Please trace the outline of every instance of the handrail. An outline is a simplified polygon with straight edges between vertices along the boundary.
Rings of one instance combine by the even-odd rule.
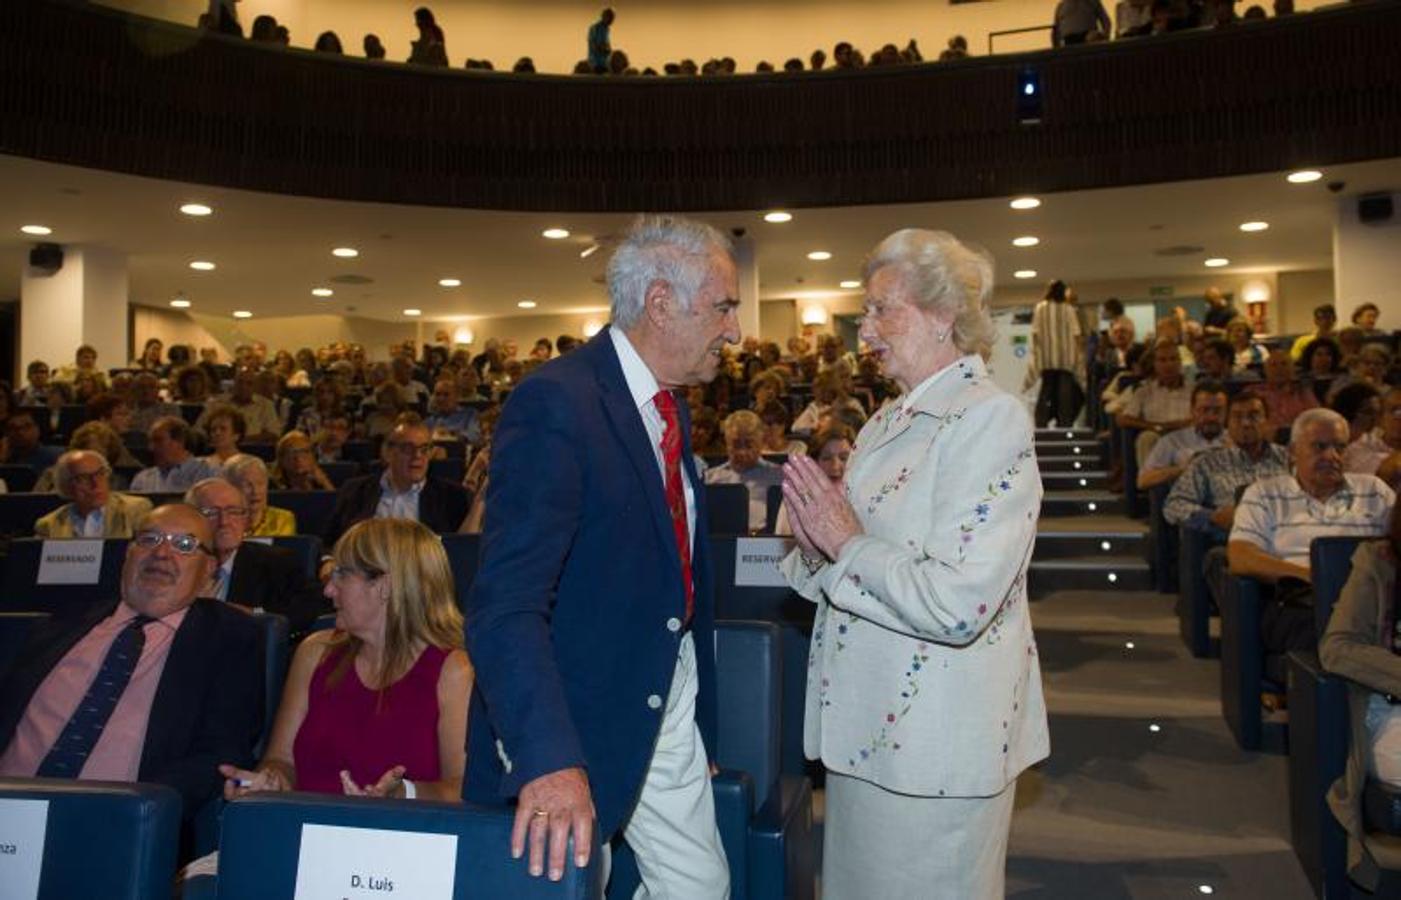
[[[994,38],[1002,36],[1043,31],[1054,31],[1054,24],[1046,24],[1048,25],[1033,26],[989,32],[988,37],[988,54],[993,56],[994,52]]]

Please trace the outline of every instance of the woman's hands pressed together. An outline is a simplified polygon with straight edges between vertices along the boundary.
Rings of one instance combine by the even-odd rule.
[[[848,540],[864,533],[855,511],[844,495],[841,483],[831,481],[814,460],[804,456],[791,456],[785,464],[783,490],[795,539],[804,555],[811,558],[822,557],[835,561]]]

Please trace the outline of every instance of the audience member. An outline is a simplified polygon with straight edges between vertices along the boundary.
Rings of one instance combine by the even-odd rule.
[[[418,520],[439,534],[457,531],[469,511],[466,490],[460,485],[428,475],[428,461],[433,448],[429,429],[416,418],[399,422],[384,443],[383,451],[386,467],[382,474],[371,474],[350,479],[339,489],[336,505],[325,538],[327,545],[332,544],[355,522],[369,518],[403,518]]]
[[[260,628],[252,618],[211,599],[196,599],[214,567],[211,527],[197,511],[180,503],[154,509],[138,527],[125,553],[118,598],[98,599],[74,616],[54,617],[36,626],[0,684],[0,776],[75,778],[100,781],[145,782],[165,785],[179,793],[185,819],[190,820],[219,790],[218,762],[248,765],[263,722],[264,666]]]
[[[1241,489],[1263,478],[1289,474],[1289,456],[1285,448],[1271,442],[1267,430],[1267,406],[1262,398],[1251,393],[1241,392],[1229,398],[1227,408],[1228,443],[1195,456],[1174,483],[1163,509],[1164,519],[1171,525],[1185,525],[1224,541],[1233,522],[1236,496]]]
[[[1372,431],[1379,424],[1381,413],[1381,398],[1377,389],[1368,384],[1360,383],[1347,386],[1334,395],[1327,407],[1340,414],[1348,423],[1352,441],[1357,441]]]
[[[80,375],[86,375],[94,380],[99,392],[108,390],[108,381],[106,373],[96,367],[96,363],[98,356],[96,349],[89,344],[84,344],[79,346],[75,353],[75,363],[71,366],[62,366],[52,374],[53,380],[72,385]]]
[[[1268,654],[1282,654],[1290,650],[1314,648],[1316,634],[1309,581],[1309,549],[1313,538],[1331,535],[1378,535],[1385,532],[1396,494],[1376,476],[1343,473],[1342,459],[1348,444],[1348,422],[1335,412],[1318,408],[1301,414],[1292,427],[1290,451],[1295,473],[1258,480],[1246,489],[1237,508],[1227,547],[1230,575],[1250,577],[1276,586],[1274,602],[1265,605],[1261,613],[1262,642]]]
[[[1089,33],[1096,28],[1106,34],[1112,32],[1112,24],[1101,0],[1060,0],[1054,11],[1052,33],[1052,47],[1058,47],[1084,43]]]
[[[1152,30],[1151,5],[1149,0],[1121,0],[1117,3],[1115,12],[1116,24],[1115,37],[1121,39],[1147,35]]]
[[[40,429],[33,413],[26,410],[17,410],[5,422],[5,436],[3,460],[6,464],[30,467],[37,472],[41,472],[54,464],[62,452],[60,448],[43,445],[40,438]]]
[[[1366,384],[1378,389],[1385,388],[1386,376],[1391,364],[1391,355],[1385,348],[1377,344],[1365,344],[1351,360],[1344,374],[1334,379],[1329,387],[1330,396],[1335,395],[1341,390],[1349,385]]]
[[[1363,331],[1365,336],[1373,336],[1386,334],[1376,327],[1380,312],[1379,308],[1375,303],[1367,302],[1358,306],[1353,312],[1350,318],[1352,323]]]
[[[1267,435],[1275,435],[1290,427],[1300,413],[1319,406],[1318,398],[1311,389],[1298,380],[1295,368],[1287,350],[1273,347],[1269,352],[1263,365],[1264,383],[1250,385],[1247,390],[1265,400],[1268,414]]]
[[[250,42],[274,44],[278,43],[277,36],[277,22],[274,16],[262,14],[255,17],[250,28],[249,38]]]
[[[180,408],[175,404],[162,401],[159,375],[149,371],[143,371],[132,379],[132,413],[131,428],[138,431],[147,431],[158,419],[174,416],[180,416]]]
[[[204,458],[212,468],[218,469],[229,459],[240,452],[239,445],[246,437],[246,425],[243,415],[234,407],[223,404],[216,404],[209,407],[203,419],[210,452]]]
[[[108,425],[101,421],[89,421],[75,429],[69,441],[67,450],[90,450],[101,454],[110,467],[140,468],[140,464],[125,447],[120,436]],[[33,492],[57,492],[57,463],[41,473],[33,488]],[[108,477],[109,485],[119,491],[129,488],[129,477],[112,472]]]
[[[587,37],[587,61],[592,72],[596,74],[604,74],[608,72],[610,58],[612,53],[611,38],[611,26],[615,19],[615,12],[610,8],[605,8],[602,12],[599,20],[590,26]]]
[[[316,382],[312,390],[312,405],[302,411],[296,421],[296,429],[309,435],[314,434],[320,429],[326,416],[344,416],[345,408],[344,390],[339,381],[333,378],[324,378]]]
[[[1067,289],[1064,281],[1056,280],[1049,284],[1043,298],[1035,305],[1032,318],[1031,353],[1023,389],[1027,390],[1040,378],[1040,389],[1035,409],[1035,419],[1037,427],[1046,427],[1054,420],[1059,427],[1071,427],[1078,417],[1085,396],[1081,385],[1085,334],[1075,306],[1067,302]]]
[[[855,432],[847,426],[839,424],[817,432],[808,442],[804,451],[815,460],[829,480],[836,484],[842,483],[855,440]],[[775,535],[792,535],[792,528],[788,518],[785,502],[780,508],[774,531]]]
[[[294,430],[284,435],[279,441],[276,448],[276,462],[268,477],[273,487],[280,490],[308,491],[313,490],[335,490],[334,485],[318,463],[315,450],[310,438],[302,432]]]
[[[429,415],[425,421],[433,440],[461,441],[474,446],[480,443],[481,437],[478,422],[478,411],[474,408],[460,405],[457,383],[451,377],[443,377],[436,382],[429,406]]]
[[[38,519],[34,525],[35,535],[45,538],[130,538],[137,525],[152,511],[151,503],[146,499],[111,491],[111,468],[106,459],[95,450],[68,450],[61,455],[53,468],[56,492],[70,502]]]
[[[1223,385],[1214,381],[1199,381],[1191,393],[1191,425],[1170,432],[1157,442],[1141,465],[1137,478],[1137,488],[1144,490],[1176,479],[1196,455],[1223,445],[1223,419],[1226,413],[1227,395]]]
[[[138,472],[132,479],[131,489],[136,492],[155,493],[168,493],[184,491],[201,479],[214,476],[217,472],[206,460],[193,456],[190,451],[191,428],[181,417],[172,416],[159,419],[149,429],[148,446],[154,464]]]
[[[175,373],[172,379],[171,391],[172,399],[181,403],[196,404],[202,405],[208,401],[210,378],[202,366],[186,366]],[[157,414],[152,420],[161,417]]]
[[[34,360],[29,363],[26,369],[27,384],[18,392],[17,403],[21,406],[47,406],[54,387],[50,381],[50,370],[47,364],[40,360]]]
[[[315,52],[328,53],[338,55],[343,55],[344,51],[339,38],[333,31],[325,31],[318,36],[316,40],[313,48]]]
[[[807,452],[807,443],[789,437],[791,418],[787,405],[777,400],[770,400],[755,411],[761,420],[763,428],[763,434],[761,448],[761,453],[787,454]]]
[[[1266,354],[1265,349],[1253,341],[1253,329],[1248,319],[1239,316],[1228,321],[1225,327],[1226,337],[1232,349],[1235,367],[1242,370],[1249,366],[1263,364]]]
[[[742,410],[730,414],[723,423],[724,437],[728,458],[725,463],[708,469],[704,477],[706,484],[743,484],[749,492],[749,527],[751,531],[762,531],[766,525],[768,487],[782,485],[782,467],[762,459],[761,450],[764,436],[762,420],[753,412]]]
[[[273,443],[282,432],[282,424],[275,406],[271,400],[256,393],[257,374],[248,368],[235,372],[230,391],[226,398],[210,402],[195,423],[195,428],[208,433],[209,418],[224,407],[231,407],[242,415],[245,423],[247,440],[259,443]]]
[[[1234,375],[1235,352],[1231,344],[1223,338],[1213,338],[1206,341],[1197,357],[1197,380],[1208,380],[1222,382],[1230,380]]]
[[[350,438],[352,432],[350,417],[346,414],[342,413],[324,418],[320,429],[313,434],[312,438],[316,452],[316,461],[322,463],[342,461],[344,448]]]
[[[250,512],[243,492],[222,477],[203,479],[188,490],[184,499],[206,520],[211,531],[212,551],[216,564],[199,590],[202,596],[239,605],[257,612],[269,612],[287,617],[292,631],[298,634],[308,629],[325,608],[319,585],[308,578],[297,555],[289,549],[247,540]]]
[[[1300,360],[1304,357],[1306,348],[1316,339],[1333,337],[1336,324],[1336,312],[1333,304],[1324,304],[1315,308],[1313,312],[1314,331],[1297,338],[1291,348],[1291,357],[1296,360]]]
[[[270,506],[268,501],[269,475],[266,465],[259,457],[240,453],[226,460],[222,470],[224,477],[244,494],[248,511],[248,535],[257,537],[295,536],[298,532],[295,515],[289,510]]]
[[[955,35],[949,38],[946,48],[942,51],[939,57],[939,61],[953,61],[968,58],[968,41],[963,35]]]
[[[1391,456],[1401,450],[1401,387],[1391,387],[1382,398],[1379,426],[1364,432],[1349,444],[1343,458],[1344,472],[1370,474],[1378,474],[1379,467]]]
[[[802,434],[810,434],[816,430],[821,416],[827,413],[842,410],[849,410],[864,420],[865,414],[858,401],[848,395],[850,376],[844,369],[834,368],[820,372],[812,382],[813,400],[793,422],[792,431]]]
[[[154,372],[159,376],[164,374],[165,367],[162,362],[163,342],[157,338],[150,338],[145,342],[141,356],[131,362],[129,367]]]
[[[1178,346],[1169,340],[1160,340],[1155,345],[1152,357],[1153,377],[1142,383],[1124,400],[1116,417],[1116,421],[1120,428],[1134,428],[1140,430],[1135,447],[1138,463],[1141,468],[1154,445],[1163,434],[1187,426],[1191,421],[1191,394],[1182,374],[1183,365]]]
[[[447,67],[449,63],[445,47],[445,39],[442,29],[437,25],[432,11],[425,7],[420,7],[414,11],[415,24],[419,33],[419,38],[411,43],[411,54],[407,62],[414,64],[443,67]]]

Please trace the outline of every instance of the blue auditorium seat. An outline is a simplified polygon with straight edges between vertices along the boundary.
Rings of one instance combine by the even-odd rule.
[[[257,457],[267,463],[271,463],[275,461],[276,457],[276,445],[273,443],[261,442],[249,442],[239,445],[240,452]]]
[[[419,800],[389,800],[294,793],[251,795],[228,804],[224,811],[216,896],[222,900],[261,900],[268,897],[294,896],[303,828],[308,825],[454,835],[457,839],[453,896],[457,900],[504,897],[513,900],[543,900],[557,898],[588,900],[601,896],[599,852],[595,844],[591,864],[581,871],[568,864],[561,882],[528,876],[526,859],[512,859],[508,848],[513,816],[507,811],[485,810],[468,805]]]
[[[295,554],[307,579],[316,579],[323,548],[321,539],[317,534],[309,533],[302,529],[299,521],[299,530],[303,532],[296,535],[286,536],[278,536],[271,538],[271,545],[289,550]]]
[[[119,588],[121,568],[124,562],[127,540],[112,538],[103,540],[103,551],[97,582],[93,584],[36,584],[45,543],[60,545],[68,542],[61,539],[21,538],[11,542],[0,586],[0,611],[11,612],[31,611],[48,612],[58,616],[70,615],[91,603],[115,596]]]
[[[1176,563],[1180,550],[1178,528],[1168,524],[1163,517],[1167,497],[1175,482],[1170,482],[1154,486],[1148,491],[1149,529],[1146,551],[1156,590],[1162,593],[1179,593],[1179,571]]]
[[[1278,729],[1270,729],[1267,736],[1262,717],[1260,694],[1264,691],[1282,693],[1284,686],[1265,678],[1265,655],[1260,633],[1262,609],[1271,596],[1270,586],[1249,577],[1232,577],[1227,595],[1221,599],[1221,657],[1220,678],[1223,715],[1240,748],[1252,751],[1260,750],[1269,737],[1267,750],[1283,750],[1283,733]]]
[[[428,471],[431,477],[444,479],[457,484],[462,483],[465,473],[465,460],[461,457],[430,461]]]
[[[0,535],[15,537],[32,536],[34,532],[34,524],[37,520],[68,502],[58,494],[48,492],[36,493],[26,492],[17,494],[12,486],[9,493],[0,494]]]
[[[741,484],[706,484],[705,489],[709,515],[709,534],[714,535],[743,535],[749,533],[749,495],[747,487]]]
[[[180,796],[170,787],[139,783],[81,782],[64,779],[4,779],[0,779],[0,800],[47,801],[47,816],[38,894],[39,900],[68,900],[72,898],[102,898],[106,900],[141,900],[170,896],[176,861],[181,813]],[[7,885],[0,885],[0,895],[15,896],[7,893]]]
[[[279,491],[269,491],[268,500],[269,505],[289,510],[295,514],[299,533],[320,535],[324,533],[329,525],[334,509],[337,496],[335,491]]]
[[[351,478],[360,473],[360,466],[358,462],[347,460],[320,463],[320,467],[334,485],[338,488]]]
[[[1216,657],[1220,651],[1220,639],[1211,639],[1210,632],[1212,598],[1206,581],[1204,568],[1206,555],[1209,550],[1221,546],[1222,542],[1206,532],[1184,526],[1178,526],[1179,542],[1179,553],[1177,557],[1179,594],[1177,609],[1179,620],[1179,632],[1185,644],[1194,657],[1201,658]]]
[[[27,640],[32,629],[49,618],[49,614],[42,612],[0,612],[0,682],[4,679],[10,667]]]
[[[774,534],[783,502],[782,485],[772,485],[767,489],[766,497],[765,534]]]
[[[1113,439],[1118,441],[1122,462],[1124,497],[1127,513],[1132,518],[1143,518],[1147,513],[1146,499],[1137,487],[1138,465],[1136,457],[1136,442],[1141,430],[1134,428],[1121,428],[1117,425],[1112,428]]]
[[[8,493],[31,492],[40,473],[28,465],[0,464],[0,480],[4,480]]]

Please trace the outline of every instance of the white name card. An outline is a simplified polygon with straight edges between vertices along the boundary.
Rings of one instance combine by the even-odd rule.
[[[46,834],[48,800],[9,799],[0,799],[0,884],[3,895],[14,900],[37,900]]]
[[[452,900],[457,850],[457,835],[310,824],[302,829],[294,900],[354,900],[358,898],[411,898],[415,900]]]
[[[265,545],[270,546],[274,544],[274,539],[270,536],[254,536],[252,537],[245,537],[245,542],[259,543]]]
[[[791,538],[773,537],[741,538],[736,540],[735,587],[787,587],[787,582],[778,567],[783,558],[790,552],[794,542]]]
[[[105,541],[98,539],[56,539],[44,541],[36,580],[38,585],[59,585],[63,584],[94,585],[99,582]]]

